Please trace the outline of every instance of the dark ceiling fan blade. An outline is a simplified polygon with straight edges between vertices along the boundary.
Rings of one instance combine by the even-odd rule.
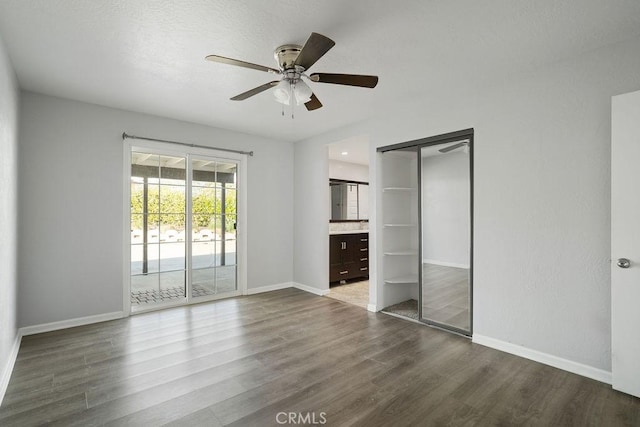
[[[273,87],[277,85],[280,81],[274,81],[267,83],[257,87],[229,99],[236,101],[239,100],[244,100],[250,97],[260,93]]]
[[[335,42],[327,37],[317,33],[311,33],[311,34],[299,54],[294,64],[303,67],[306,71],[314,64],[327,52],[335,45]]]
[[[311,81],[323,83],[328,83],[361,87],[374,88],[378,82],[378,76],[363,75],[343,74],[321,73],[314,73],[309,76]]]
[[[312,111],[318,109],[322,107],[322,104],[318,99],[315,94],[312,94],[311,97],[310,101],[306,102],[305,105],[308,111]]]
[[[446,153],[454,150],[464,146],[467,144],[467,141],[464,141],[459,143],[440,149],[441,150],[437,150],[442,153]]]
[[[272,68],[260,65],[238,60],[221,56],[215,55],[208,55],[205,59],[210,61],[215,62],[243,67],[253,69],[260,71],[269,72],[276,74],[280,74],[280,71]]]

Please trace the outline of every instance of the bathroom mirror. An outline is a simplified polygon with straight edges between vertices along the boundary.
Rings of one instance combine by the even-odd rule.
[[[345,180],[330,179],[329,183],[331,196],[331,221],[353,221],[368,220],[368,196],[369,188],[368,183],[344,181]]]

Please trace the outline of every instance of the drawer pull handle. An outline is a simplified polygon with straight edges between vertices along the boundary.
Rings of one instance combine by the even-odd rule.
[[[361,258],[360,261],[366,261],[369,259],[367,258]]]
[[[368,251],[368,248],[361,248],[360,251]]]
[[[364,271],[368,270],[368,267],[364,267],[359,269],[362,271]]]
[[[338,273],[342,275],[343,274],[348,274],[348,270],[346,271],[342,271]]]
[[[359,240],[362,242],[366,242],[369,240],[366,238],[362,239]]]

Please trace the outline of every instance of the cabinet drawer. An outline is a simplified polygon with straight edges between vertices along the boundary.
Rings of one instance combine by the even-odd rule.
[[[360,251],[368,249],[368,234],[359,234],[355,236],[354,237],[354,245],[355,243]]]
[[[346,280],[352,277],[353,272],[355,267],[348,268],[343,265],[338,265],[336,266],[330,266],[330,281],[333,282],[342,280]]]

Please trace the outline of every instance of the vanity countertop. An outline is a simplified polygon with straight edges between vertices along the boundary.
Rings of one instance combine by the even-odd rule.
[[[329,235],[334,235],[353,234],[367,233],[370,231],[367,229],[365,230],[347,230],[331,231],[330,230]]]

